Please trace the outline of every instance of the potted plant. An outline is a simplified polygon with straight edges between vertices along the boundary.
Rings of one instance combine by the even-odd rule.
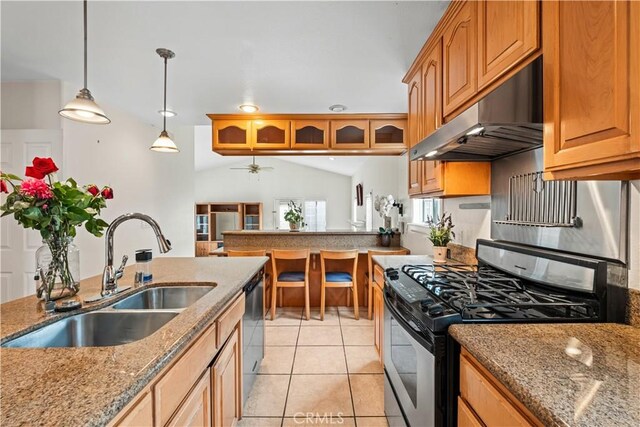
[[[429,227],[430,231],[428,239],[433,243],[434,247],[433,246],[434,260],[436,262],[445,262],[447,253],[447,244],[455,238],[455,234],[452,230],[454,227],[450,214],[443,213],[443,215],[436,221],[431,217],[429,217],[427,223]]]
[[[73,295],[78,292],[80,279],[79,264],[79,251],[73,243],[77,227],[84,226],[89,233],[99,237],[108,224],[98,217],[102,208],[106,208],[106,200],[113,198],[113,190],[108,187],[99,188],[93,184],[81,188],[71,177],[65,181],[56,181],[52,176],[58,169],[52,159],[36,157],[26,169],[24,179],[12,174],[0,173],[0,191],[7,194],[5,203],[0,206],[2,217],[12,215],[16,221],[25,228],[39,231],[44,243],[36,252],[36,267],[40,282],[37,292],[38,297],[47,301]]]
[[[284,219],[289,223],[290,231],[299,231],[301,227],[305,226],[304,219],[302,213],[302,206],[298,206],[292,199],[288,204],[288,210],[285,212]]]
[[[391,239],[395,234],[394,230],[390,228],[380,227],[379,226],[378,234],[381,238],[381,245],[384,247],[389,247],[391,242]]]

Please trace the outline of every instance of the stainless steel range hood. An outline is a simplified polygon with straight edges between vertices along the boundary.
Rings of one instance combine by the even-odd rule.
[[[540,147],[543,143],[542,104],[542,81],[541,58],[538,58],[472,106],[416,145],[410,151],[411,160],[423,159],[453,161],[490,161]]]

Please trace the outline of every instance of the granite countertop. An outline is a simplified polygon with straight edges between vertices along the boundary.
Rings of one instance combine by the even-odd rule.
[[[349,229],[330,229],[317,231],[309,230],[301,230],[293,232],[287,229],[280,230],[236,230],[223,232],[222,235],[250,235],[254,234],[259,235],[282,235],[284,234],[293,236],[300,235],[378,235],[378,230],[367,231],[363,230],[358,231]]]
[[[85,426],[104,425],[114,417],[178,354],[213,320],[230,300],[241,291],[242,287],[267,261],[266,257],[206,258],[158,258],[153,261],[154,283],[148,287],[163,285],[197,285],[216,284],[215,288],[151,335],[141,340],[120,346],[72,348],[0,348],[0,425],[44,425]],[[3,342],[58,319],[79,312],[45,317],[40,303],[34,295],[0,305],[0,337]],[[81,281],[80,299],[99,293],[101,276]],[[141,289],[127,291],[106,301],[85,305],[81,311],[103,308]],[[133,266],[126,269],[123,277],[119,282],[120,286],[132,285],[133,279]]]
[[[545,425],[580,426],[640,426],[640,329],[625,325],[600,323],[602,324],[532,324],[506,325],[502,324],[482,325],[478,324],[454,325],[449,328],[450,334],[463,346],[504,385]]]
[[[237,247],[226,248],[222,247],[210,252],[210,255],[215,255],[226,254],[226,250],[250,251],[253,250],[265,250],[265,247],[247,246],[243,246]],[[394,247],[371,246],[369,247],[360,247],[356,248],[360,254],[367,254],[369,250],[382,251],[407,250],[403,247]],[[324,247],[322,248],[308,248],[311,254],[319,255],[321,250],[339,250],[337,251],[350,250],[347,248]],[[306,248],[275,248],[279,250],[308,249]],[[267,254],[271,253],[271,249],[266,249]]]

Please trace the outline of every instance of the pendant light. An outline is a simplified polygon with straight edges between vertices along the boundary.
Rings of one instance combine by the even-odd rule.
[[[166,121],[167,115],[163,113],[163,129],[160,135],[149,149],[153,151],[174,153],[179,151],[177,147],[168,134],[166,130]],[[155,51],[160,57],[164,59],[164,98],[163,111],[167,111],[166,105],[167,91],[167,60],[175,57],[175,53],[168,49],[159,48]]]
[[[84,0],[83,4],[84,20],[84,87],[78,93],[75,99],[67,103],[63,109],[58,112],[63,117],[80,122],[94,124],[109,124],[111,121],[100,107],[96,104],[92,95],[87,86],[87,0]]]

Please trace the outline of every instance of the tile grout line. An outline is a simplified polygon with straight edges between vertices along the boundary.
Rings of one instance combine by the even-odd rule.
[[[282,427],[284,426],[284,422],[286,411],[291,385],[296,356],[298,347],[298,342],[300,335],[302,319],[302,312],[300,318],[300,322],[298,326],[298,333],[296,338],[296,342],[294,351],[294,355],[289,376],[289,380],[287,388],[286,396],[280,426]]]
[[[353,413],[354,426],[357,427],[357,421],[354,400],[352,386],[351,384],[349,370],[344,338],[342,329],[342,325],[340,311],[338,308],[338,320],[340,328],[340,332],[342,341],[342,347],[346,370],[347,374],[347,378],[351,400],[352,411]]]

